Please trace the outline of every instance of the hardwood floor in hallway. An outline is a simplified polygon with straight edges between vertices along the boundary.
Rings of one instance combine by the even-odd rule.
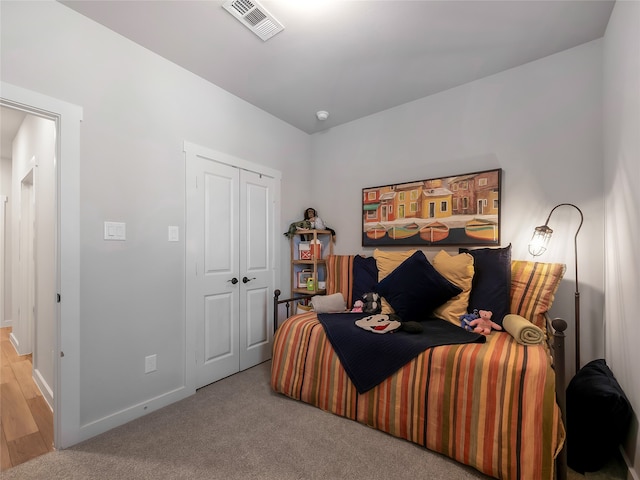
[[[0,328],[0,472],[53,450],[53,413],[46,402],[32,378],[32,355],[19,356],[15,350],[9,339],[11,328]]]

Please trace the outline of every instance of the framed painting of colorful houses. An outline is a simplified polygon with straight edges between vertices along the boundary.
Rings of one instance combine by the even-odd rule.
[[[363,217],[362,246],[412,245],[417,246],[500,246],[500,226],[501,168],[461,175],[415,181],[405,183],[366,188],[362,189],[362,211]]]

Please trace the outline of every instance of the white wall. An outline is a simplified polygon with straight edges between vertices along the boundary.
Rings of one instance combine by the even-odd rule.
[[[183,144],[185,140],[282,171],[283,225],[298,215],[297,208],[290,208],[287,199],[302,197],[310,142],[306,134],[193,75],[56,2],[2,2],[1,29],[2,81],[82,106],[80,220],[81,253],[80,358],[80,438],[91,436],[149,411],[161,399],[182,388],[185,379],[184,244],[167,242],[167,225],[178,225],[183,239],[185,198]],[[127,242],[103,241],[103,221],[127,222]],[[157,353],[158,371],[150,375],[143,374],[144,356]],[[287,265],[287,242],[282,236],[281,263]],[[281,284],[288,283],[288,269],[283,269]]]
[[[638,425],[638,415],[640,411],[640,377],[637,372],[640,361],[640,329],[638,325],[638,303],[640,260],[638,252],[638,239],[640,235],[640,195],[638,187],[640,180],[640,2],[618,1],[613,10],[604,40],[604,187],[606,223],[606,258],[605,283],[607,298],[605,313],[606,319],[606,358],[607,362],[632,404],[635,416],[625,451],[634,469],[635,479],[640,478],[640,437]]]
[[[502,213],[502,245],[513,243],[513,259],[529,259],[527,245],[536,226],[543,224],[552,206],[565,202],[575,203],[584,211],[585,219],[579,238],[580,289],[582,297],[582,363],[603,355],[602,329],[603,295],[603,246],[601,62],[601,41],[594,42],[434,95],[313,135],[313,196],[325,222],[337,230],[336,252],[341,253],[372,252],[361,247],[361,188],[378,185],[460,174],[499,167],[503,168]],[[574,300],[573,237],[580,218],[574,210],[557,209],[550,223],[555,232],[550,249],[538,261],[567,263],[568,268],[551,313],[566,318],[572,325]],[[569,328],[568,357],[573,358],[574,328]],[[574,374],[573,362],[569,361],[568,375]],[[426,255],[435,254],[439,249],[429,248]]]

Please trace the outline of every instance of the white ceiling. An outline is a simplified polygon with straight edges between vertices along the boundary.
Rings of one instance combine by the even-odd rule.
[[[237,96],[308,133],[312,133],[347,122],[544,57],[603,36],[613,5],[612,1],[531,1],[509,0],[505,1],[261,0],[261,5],[285,26],[285,30],[264,42],[221,7],[223,1],[109,1],[83,0],[62,3],[219,86]],[[319,110],[327,110],[331,116],[321,123],[314,114]]]
[[[191,0],[119,1],[82,0],[60,2],[307,133],[314,133],[547,56],[603,36],[614,1],[584,0],[429,1],[425,0],[262,0],[261,5],[285,26],[285,30],[264,42],[222,8],[222,1]],[[322,123],[314,114],[319,110],[327,110],[331,116]]]

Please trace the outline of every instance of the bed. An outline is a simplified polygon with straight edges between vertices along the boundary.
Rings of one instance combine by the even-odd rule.
[[[501,479],[566,479],[565,434],[563,419],[564,399],[564,332],[567,323],[560,319],[550,320],[547,313],[564,270],[564,265],[509,260],[509,310],[525,317],[542,328],[549,341],[525,346],[507,331],[494,331],[482,342],[454,343],[428,347],[373,386],[356,387],[321,320],[327,314],[310,311],[288,316],[300,299],[281,299],[277,289],[274,296],[274,345],[270,386],[277,392],[417,444],[475,468],[486,475]],[[359,256],[335,255],[328,259],[327,294],[341,292],[350,307],[354,297],[354,262]],[[440,318],[429,318],[426,322],[442,322],[453,325]],[[279,322],[284,305],[286,319]]]

